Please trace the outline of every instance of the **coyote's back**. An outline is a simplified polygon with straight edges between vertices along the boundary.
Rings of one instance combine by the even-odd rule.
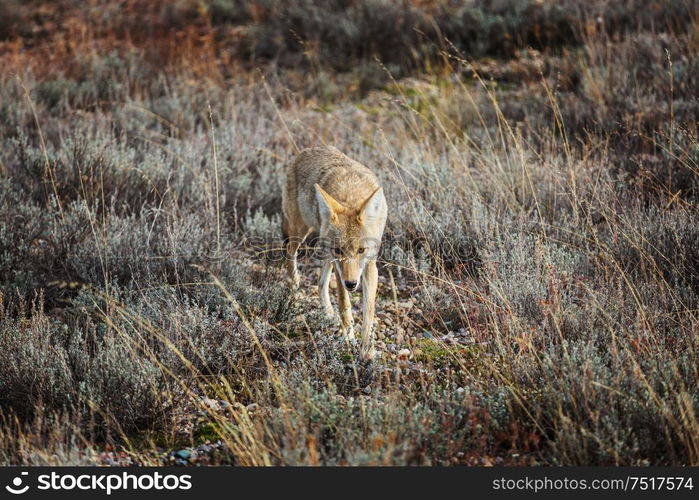
[[[375,174],[365,166],[346,156],[333,146],[304,149],[287,167],[285,188],[283,192],[283,209],[285,217],[289,217],[290,224],[300,224],[309,229],[320,231],[321,219],[320,221],[315,185],[317,184],[347,209],[360,209],[362,203],[380,187],[378,180]],[[285,236],[289,236],[288,228],[284,228]]]

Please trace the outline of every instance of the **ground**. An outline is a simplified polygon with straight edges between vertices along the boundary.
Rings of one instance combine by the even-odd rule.
[[[699,32],[695,0],[611,2],[504,1],[500,2],[266,1],[92,2],[86,9],[72,2],[0,2],[0,340],[0,464],[473,465],[699,465],[699,213],[697,209]],[[318,308],[318,264],[311,243],[301,254],[302,288],[295,294],[287,284],[281,248],[280,201],[284,167],[301,148],[330,143],[376,172],[384,187],[390,212],[380,255],[376,326],[379,357],[366,363]]]

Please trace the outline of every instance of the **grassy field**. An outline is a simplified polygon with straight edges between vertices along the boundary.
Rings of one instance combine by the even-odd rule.
[[[558,1],[548,0],[451,1],[317,0],[40,1],[0,1],[0,464],[474,465],[699,465],[699,3],[695,0]],[[380,258],[376,325],[379,357],[367,364],[319,311],[316,287],[318,271],[312,248],[301,255],[302,290],[294,296],[286,283],[281,249],[280,200],[284,166],[300,148],[329,143],[375,170],[384,184],[390,216]]]

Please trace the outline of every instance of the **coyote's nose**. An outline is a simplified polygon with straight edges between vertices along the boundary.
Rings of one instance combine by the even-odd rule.
[[[351,291],[355,290],[357,286],[357,281],[352,281],[348,280],[344,281],[345,288]]]

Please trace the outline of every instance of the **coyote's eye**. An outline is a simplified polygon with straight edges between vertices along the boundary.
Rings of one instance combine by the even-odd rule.
[[[334,248],[333,249],[333,253],[338,256],[342,254],[342,249],[340,247],[336,247]]]
[[[364,253],[365,252],[365,248],[358,248],[357,252],[360,254]]]

